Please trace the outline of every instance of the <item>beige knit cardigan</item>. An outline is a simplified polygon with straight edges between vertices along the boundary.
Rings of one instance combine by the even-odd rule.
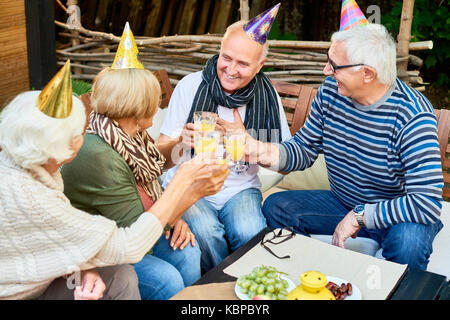
[[[163,228],[158,219],[151,213],[143,213],[134,224],[127,228],[118,228],[115,222],[99,215],[91,215],[73,207],[63,193],[63,183],[59,170],[52,176],[42,167],[26,170],[18,166],[12,158],[4,150],[0,154],[0,299],[30,299],[40,296],[55,278],[72,273],[73,271],[126,263],[137,263],[149,251],[162,234]]]

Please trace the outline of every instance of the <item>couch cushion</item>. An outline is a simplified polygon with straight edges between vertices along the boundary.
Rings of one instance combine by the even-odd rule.
[[[433,246],[433,252],[430,257],[430,260],[428,265],[427,270],[428,271],[440,274],[446,276],[448,281],[450,278],[450,202],[443,201],[443,206],[441,216],[441,220],[444,226],[434,239]]]
[[[260,166],[259,169],[258,176],[260,180],[262,185],[261,188],[261,192],[264,193],[273,187],[274,187],[282,180],[284,176],[283,175],[273,171]]]
[[[330,190],[330,187],[327,174],[327,171],[323,154],[319,154],[319,156],[311,167],[305,170],[301,171],[295,171],[285,175],[283,179],[277,186],[284,189],[293,190]]]

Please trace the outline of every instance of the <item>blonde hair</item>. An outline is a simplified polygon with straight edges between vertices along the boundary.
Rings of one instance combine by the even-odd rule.
[[[238,30],[243,30],[243,26],[249,21],[244,20],[240,20],[228,26],[226,30],[222,39],[222,43],[224,38],[229,34]],[[260,59],[260,61],[267,57],[269,50],[269,44],[267,40],[262,46],[263,46],[263,50],[262,55]]]
[[[149,70],[143,69],[116,69],[106,68],[99,73],[96,77],[92,88],[91,101],[92,108],[97,112],[111,118],[119,119],[133,117],[139,119],[152,117],[156,112],[160,103],[161,91],[160,85],[156,77]]]
[[[3,110],[0,115],[0,146],[18,165],[24,168],[31,168],[35,166],[44,164],[50,159],[54,159],[59,163],[73,156],[73,152],[71,145],[73,138],[83,134],[86,120],[85,110],[82,102],[74,96],[72,96],[72,109],[71,113],[67,118],[59,119],[50,117],[41,112],[36,105],[37,99],[41,91],[29,91],[20,94],[13,99]]]

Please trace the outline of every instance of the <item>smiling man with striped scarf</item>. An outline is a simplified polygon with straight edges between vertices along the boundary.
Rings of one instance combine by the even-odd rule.
[[[294,190],[273,194],[264,203],[263,212],[270,227],[294,226],[296,232],[304,234],[333,234],[332,243],[343,248],[346,238],[359,236],[372,238],[380,244],[385,259],[419,269],[426,269],[432,249],[433,240],[442,227],[441,217],[443,180],[435,114],[431,104],[421,93],[407,85],[396,77],[396,48],[393,40],[383,25],[369,24],[333,34],[328,55],[329,59],[323,73],[329,76],[319,89],[305,124],[289,141],[276,145],[272,145],[271,152],[258,155],[260,164],[278,165],[280,170],[286,172],[306,169],[312,165],[320,152],[324,154],[331,190]]]
[[[266,59],[268,45],[266,41],[270,28],[279,6],[278,5],[247,22],[241,21],[228,27],[222,41],[220,54],[212,57],[207,63],[203,71],[191,74],[183,78],[177,85],[172,95],[167,114],[161,130],[161,135],[157,142],[158,147],[168,160],[174,162],[174,145],[184,144],[188,157],[193,146],[194,127],[192,123],[194,111],[211,111],[219,114],[218,126],[228,130],[235,125],[236,118],[244,120],[245,129],[254,134],[255,138],[265,141],[281,142],[290,138],[290,133],[280,98],[268,78],[261,70]],[[183,217],[195,235],[202,252],[202,270],[207,271],[222,261],[225,257],[245,243],[266,226],[266,222],[261,210],[262,195],[260,190],[261,184],[257,175],[259,165],[249,164],[248,170],[239,174],[231,172],[220,192],[202,199],[186,211]],[[168,183],[176,170],[177,166],[168,171],[164,185]],[[184,135],[183,142],[179,142]]]

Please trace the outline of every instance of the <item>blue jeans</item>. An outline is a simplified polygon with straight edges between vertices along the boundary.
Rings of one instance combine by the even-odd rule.
[[[352,208],[347,207],[338,200],[329,190],[296,190],[276,193],[268,197],[264,203],[263,212],[269,226],[275,228],[293,226],[296,232],[308,236],[312,234],[321,234],[332,235],[337,225]],[[443,225],[441,221],[428,225],[405,222],[383,229],[369,229],[362,227],[357,236],[371,238],[378,242],[383,250],[383,256],[387,260],[402,264],[406,264],[410,267],[425,271],[432,251],[432,243],[436,234],[442,229]]]
[[[201,262],[202,270],[206,272],[218,264],[233,251],[244,244],[260,231],[267,226],[261,210],[262,195],[259,189],[251,188],[242,191],[235,195],[229,200],[225,204],[220,210],[216,210],[207,200],[201,199],[184,213],[183,218],[189,225],[190,228],[195,235],[201,250]]]
[[[170,246],[170,238],[166,241],[164,233],[157,243],[153,247],[153,255],[146,254],[141,261],[134,265],[138,278],[138,285],[142,300],[167,300],[183,289],[187,286],[191,285],[201,277],[200,260],[201,253],[198,244],[194,247],[189,243],[183,250],[178,249],[174,251]]]

